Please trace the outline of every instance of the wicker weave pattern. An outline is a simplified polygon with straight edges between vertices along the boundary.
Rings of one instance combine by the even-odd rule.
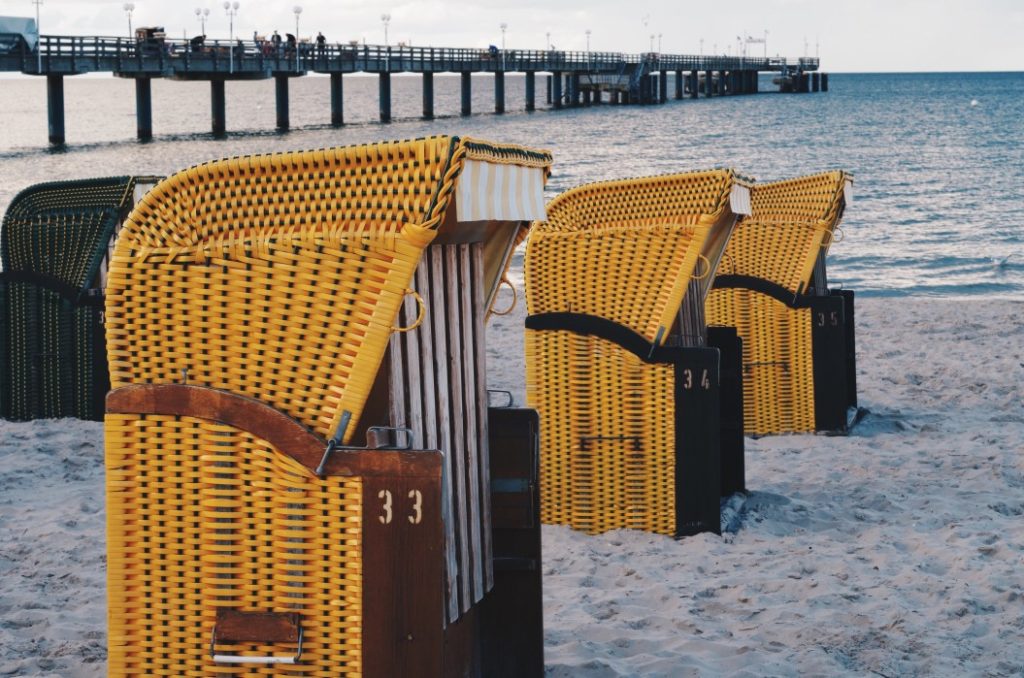
[[[672,325],[711,228],[727,205],[734,176],[728,169],[705,172],[599,183],[581,186],[564,193],[549,204],[548,222],[535,224],[528,243],[525,270],[528,312],[568,311],[600,316],[626,326],[654,341],[659,329],[667,329]]]
[[[631,353],[603,339],[561,331],[536,331],[527,329],[527,401],[543,404],[541,491],[542,522],[564,524],[593,534],[617,528],[638,529],[668,535],[675,535],[675,441],[672,366],[645,364]]]
[[[810,309],[792,308],[763,294],[745,289],[713,289],[706,302],[708,324],[735,326],[743,342],[744,384],[744,417],[746,432],[755,435],[811,431],[815,429],[813,362]],[[841,170],[774,183],[755,185],[752,191],[753,214],[738,223],[718,271],[718,275],[740,275],[758,278],[777,284],[796,295],[807,291],[816,262],[826,252],[844,209],[844,187],[851,177]]]
[[[809,283],[815,262],[822,250],[826,251],[832,240],[831,234],[841,218],[844,204],[843,191],[846,181],[851,180],[850,175],[839,170],[785,181],[755,185],[751,193],[753,215],[739,220],[717,273],[753,276],[774,282],[795,293],[803,291]]]
[[[333,477],[320,480],[267,443],[233,427],[190,417],[109,415],[106,421],[108,505],[109,666],[111,676],[194,675],[287,675],[320,676],[359,675],[361,614],[360,480]],[[254,610],[301,613],[307,636],[301,666],[234,667],[214,664],[209,657],[209,644],[217,606]],[[289,646],[221,645],[218,650],[241,654],[282,654]]]

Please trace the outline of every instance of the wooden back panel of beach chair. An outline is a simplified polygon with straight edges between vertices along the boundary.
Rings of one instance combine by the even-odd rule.
[[[456,138],[433,138],[326,150],[235,158],[193,167],[162,182],[132,214],[114,256],[107,309],[113,392],[108,400],[107,441],[109,529],[110,664],[113,676],[163,671],[257,675],[398,675],[439,672],[444,661],[445,581],[458,575],[447,571],[448,451],[354,450],[346,446],[367,430],[361,419],[375,386],[386,381],[379,370],[402,304],[424,252],[444,222],[471,144]]]
[[[829,299],[824,261],[846,203],[852,179],[846,172],[835,171],[779,182],[755,185],[752,191],[752,214],[739,221],[728,245],[706,305],[708,324],[736,327],[743,341],[744,363],[744,419],[748,435],[816,430],[814,343],[822,341],[814,337],[816,312],[827,322],[820,329],[833,328],[836,299]]]
[[[114,177],[38,184],[17,194],[4,217],[0,239],[0,417],[24,420],[38,418],[74,417],[97,420],[103,417],[103,399],[109,386],[102,321],[103,299],[103,271],[106,253],[133,202],[136,177]]]
[[[677,438],[685,420],[692,426],[701,419],[700,405],[685,396],[704,392],[709,409],[718,387],[717,365],[706,348],[680,349],[680,311],[688,294],[696,297],[698,309],[736,217],[731,205],[744,202],[744,186],[730,170],[714,171],[603,183],[575,188],[553,200],[548,209],[548,223],[535,225],[528,239],[525,267],[528,311],[526,342],[528,403],[540,412],[542,436],[541,475],[543,521],[595,532],[624,527],[675,535],[718,528],[717,517],[708,519],[707,505],[677,481],[683,476],[713,488],[717,508],[717,469],[714,478],[699,477],[707,463],[698,451],[718,447],[710,428],[683,441]],[[677,469],[677,459],[690,467]],[[693,443],[692,454],[682,448]]]

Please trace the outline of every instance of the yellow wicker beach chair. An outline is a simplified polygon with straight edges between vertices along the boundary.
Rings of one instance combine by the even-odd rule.
[[[487,589],[488,495],[469,478],[487,479],[487,446],[458,448],[445,429],[454,400],[474,406],[476,393],[462,382],[447,389],[449,401],[432,403],[437,420],[399,434],[390,425],[399,403],[421,403],[435,394],[393,374],[400,358],[386,359],[393,331],[412,338],[429,325],[455,340],[472,331],[475,343],[460,344],[469,355],[482,355],[482,317],[507,263],[498,255],[486,270],[484,252],[501,232],[508,241],[539,212],[506,191],[496,208],[478,194],[495,173],[531,185],[526,202],[538,202],[551,159],[547,153],[456,138],[440,138],[228,159],[188,168],[159,184],[130,215],[115,252],[108,288],[107,334],[113,390],[107,400],[106,432],[110,675],[435,675],[466,662],[451,630]],[[458,238],[467,255],[459,261],[479,269],[457,281],[474,307],[452,310],[432,280],[416,280],[438,242]],[[422,374],[472,373],[481,392],[485,383],[478,364],[449,351],[420,366]],[[399,326],[403,298],[419,311]],[[462,560],[457,551],[463,541],[480,547]],[[470,428],[462,435],[487,441]]]
[[[528,403],[539,411],[542,431],[541,476],[543,520],[595,533],[616,528],[635,528],[674,536],[719,530],[720,461],[719,444],[719,351],[706,346],[702,313],[704,298],[738,213],[747,211],[749,197],[745,182],[728,169],[600,183],[577,187],[557,197],[548,205],[548,223],[533,225],[526,245],[525,271],[528,311],[526,341]]]
[[[752,214],[739,222],[730,241],[707,302],[708,324],[736,327],[743,340],[744,420],[748,435],[818,431],[847,432],[856,408],[852,290],[828,290],[824,259],[849,198],[852,176],[840,170],[785,181],[755,185],[752,191]]]

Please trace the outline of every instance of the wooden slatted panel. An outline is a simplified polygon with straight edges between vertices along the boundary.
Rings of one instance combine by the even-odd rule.
[[[448,574],[448,621],[455,621],[489,591],[492,585],[489,493],[485,481],[489,473],[487,445],[486,388],[484,337],[485,302],[488,292],[484,284],[483,244],[431,244],[417,270],[414,287],[426,303],[426,317],[419,329],[392,335],[390,347],[390,425],[411,429],[413,447],[436,448],[444,452],[448,482],[444,511]],[[398,323],[402,328],[413,324],[420,309],[410,297],[402,307]]]

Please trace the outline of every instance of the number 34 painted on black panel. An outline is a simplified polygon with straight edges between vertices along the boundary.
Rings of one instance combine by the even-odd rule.
[[[381,509],[382,513],[377,517],[382,524],[390,524],[393,519],[393,500],[392,493],[388,490],[380,490],[377,497],[383,501]],[[409,523],[416,525],[421,523],[422,519],[422,493],[418,490],[410,490],[407,497],[413,501],[411,507],[412,513],[406,516]]]
[[[682,386],[684,390],[691,390],[694,386],[694,379],[693,370],[686,368],[683,371],[683,382]],[[708,370],[706,369],[701,370],[700,388],[704,390],[709,390],[711,386]]]

